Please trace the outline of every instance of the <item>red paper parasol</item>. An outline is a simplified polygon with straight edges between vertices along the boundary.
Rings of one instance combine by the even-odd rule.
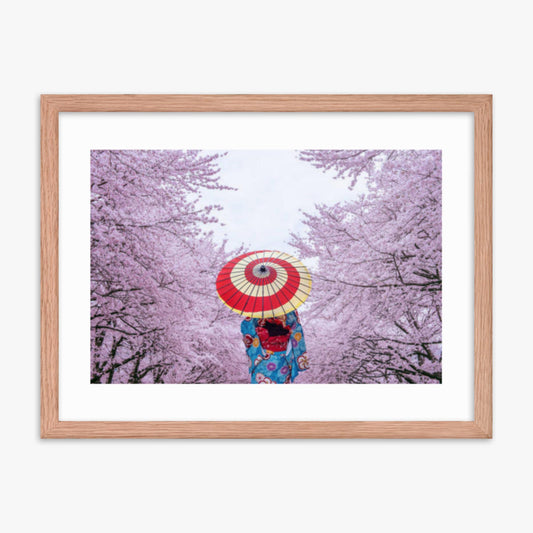
[[[269,318],[289,313],[299,307],[307,298],[311,289],[311,277],[307,269],[299,260],[288,254],[278,251],[264,250],[243,254],[229,261],[221,270],[216,281],[216,288],[219,297],[229,308],[243,316],[258,318]]]

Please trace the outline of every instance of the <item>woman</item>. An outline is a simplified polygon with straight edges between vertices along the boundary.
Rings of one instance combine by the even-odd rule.
[[[272,318],[261,319],[255,318],[247,318],[241,322],[241,330],[249,361],[249,371],[252,384],[292,383],[299,373],[309,368],[303,332],[297,310]]]

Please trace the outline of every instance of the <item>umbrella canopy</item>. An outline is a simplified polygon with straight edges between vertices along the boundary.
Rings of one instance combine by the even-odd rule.
[[[229,261],[221,270],[216,281],[216,288],[219,297],[229,308],[243,316],[258,318],[269,318],[289,313],[299,307],[307,298],[311,289],[311,277],[307,269],[299,260],[288,254],[282,252],[269,250],[263,250],[243,254]]]

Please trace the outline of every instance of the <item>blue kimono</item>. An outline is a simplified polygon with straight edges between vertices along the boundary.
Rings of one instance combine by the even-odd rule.
[[[297,312],[293,311],[285,315],[279,316],[272,319],[247,318],[241,322],[241,331],[243,335],[243,339],[249,359],[249,370],[252,384],[292,383],[299,373],[309,368],[303,331]]]

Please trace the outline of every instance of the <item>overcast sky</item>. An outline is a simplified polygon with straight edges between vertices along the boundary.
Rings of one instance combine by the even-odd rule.
[[[233,150],[219,160],[221,183],[239,189],[235,191],[206,191],[203,195],[203,204],[217,203],[225,208],[216,214],[222,223],[226,223],[224,227],[210,225],[219,240],[228,237],[228,247],[237,247],[243,243],[249,251],[265,249],[281,250],[294,255],[295,251],[288,244],[290,232],[303,233],[306,228],[301,221],[302,215],[299,209],[308,212],[313,212],[315,203],[332,204],[352,197],[366,190],[364,184],[358,184],[351,192],[346,181],[336,180],[316,169],[311,164],[298,160],[296,151],[288,150]]]

